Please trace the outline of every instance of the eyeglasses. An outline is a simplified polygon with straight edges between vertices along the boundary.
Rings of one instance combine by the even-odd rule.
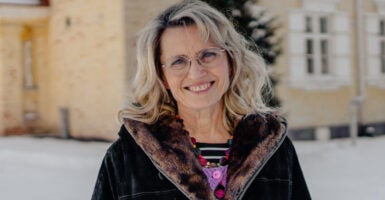
[[[197,60],[198,64],[206,68],[209,68],[217,66],[224,56],[225,49],[217,47],[211,47],[213,48],[209,48],[201,50],[194,59]],[[182,55],[178,56],[176,56],[166,60],[165,64],[162,64],[162,67],[168,70],[175,75],[179,75],[178,76],[186,74],[188,72],[192,62],[192,58]]]

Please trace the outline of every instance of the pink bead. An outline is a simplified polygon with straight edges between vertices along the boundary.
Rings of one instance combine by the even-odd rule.
[[[215,195],[216,197],[221,199],[222,198],[224,197],[224,193],[225,194],[223,189],[219,189],[215,191]]]
[[[212,177],[215,179],[217,179],[221,178],[221,174],[222,175],[220,171],[218,170],[217,170],[213,172]]]

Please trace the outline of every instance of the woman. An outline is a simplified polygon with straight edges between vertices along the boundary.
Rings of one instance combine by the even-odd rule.
[[[261,57],[250,51],[244,38],[236,32],[230,22],[220,13],[206,4],[198,1],[184,1],[170,7],[149,23],[140,34],[137,44],[137,53],[138,69],[134,82],[131,103],[120,113],[124,123],[119,133],[120,137],[107,151],[99,173],[92,199],[215,199],[310,199],[294,148],[286,135],[286,123],[262,102],[261,89],[266,87],[268,81],[264,63]]]

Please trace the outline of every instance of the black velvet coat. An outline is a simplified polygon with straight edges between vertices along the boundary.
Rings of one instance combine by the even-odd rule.
[[[203,199],[210,200],[215,198],[192,147],[188,134],[183,129],[183,125],[178,119],[164,118],[155,124],[149,125],[130,120],[126,120],[119,133],[120,138],[108,149],[100,169],[92,198],[94,200],[126,200],[130,199],[159,200]],[[311,199],[301,170],[295,150],[291,142],[286,136],[286,123],[280,117],[273,115],[251,115],[240,121],[235,130],[229,161],[225,199],[229,200],[238,199],[253,200],[257,199],[266,200],[281,200],[285,199],[302,200]]]

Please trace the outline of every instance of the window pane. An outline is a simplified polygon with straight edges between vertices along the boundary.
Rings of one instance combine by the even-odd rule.
[[[307,73],[310,74],[314,74],[314,65],[313,58],[311,57],[307,57]]]
[[[382,20],[380,20],[380,28],[379,26],[380,30],[380,35],[383,36],[385,35],[385,22],[382,18]]]
[[[320,32],[323,33],[327,33],[328,31],[327,22],[327,18],[325,17],[321,17],[320,20]]]
[[[323,56],[321,59],[321,68],[322,66],[321,71],[321,73],[324,74],[329,74],[329,69],[328,58],[327,56]]]
[[[24,71],[24,87],[27,89],[32,89],[35,87],[34,82],[33,72],[32,65],[32,42],[29,40],[28,40],[23,43],[23,49]]]
[[[382,74],[385,74],[385,42],[383,39],[380,43],[380,52],[381,50],[380,55],[381,65],[381,69],[380,69]]]
[[[306,52],[309,56],[309,54],[313,54],[314,50],[313,52],[313,40],[309,39],[307,39],[306,42]]]
[[[327,55],[328,53],[328,41],[326,40],[321,40],[321,54],[323,55]]]
[[[385,74],[385,58],[383,55],[381,58],[381,73],[384,74]]]
[[[312,18],[308,16],[307,16],[305,20],[306,20],[306,25],[305,29],[307,33],[309,33],[313,32],[312,27]]]

